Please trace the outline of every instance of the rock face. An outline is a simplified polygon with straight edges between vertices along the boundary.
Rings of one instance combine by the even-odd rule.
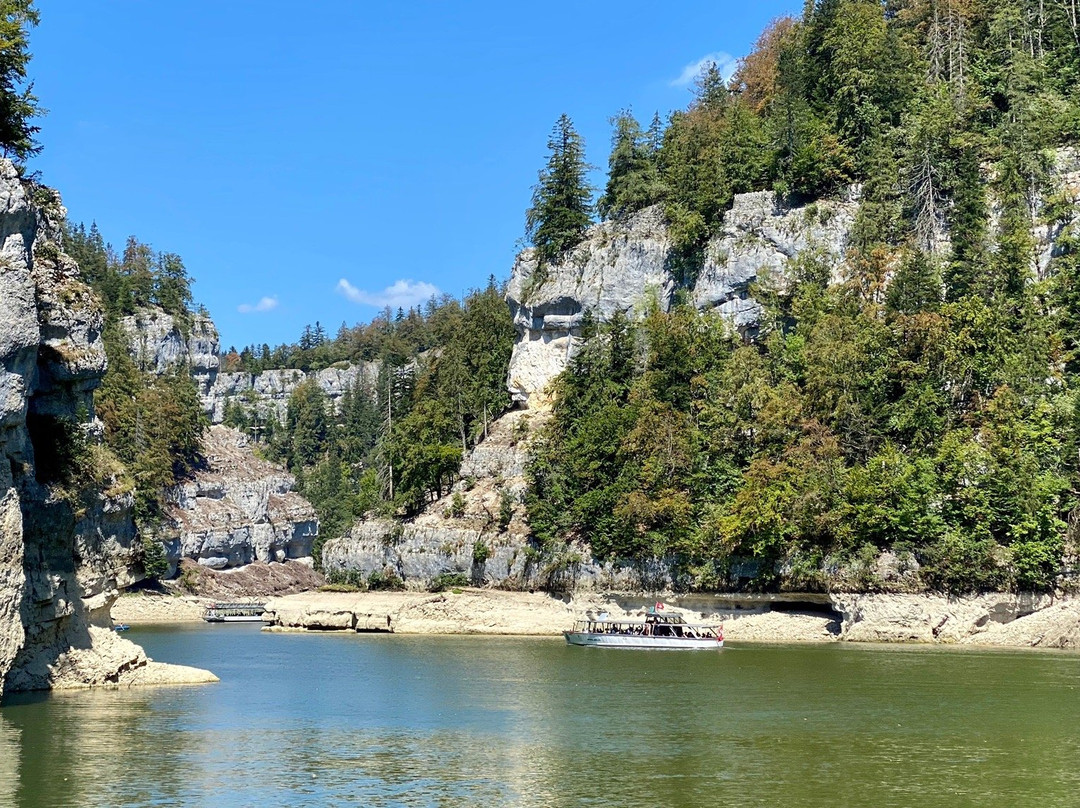
[[[754,334],[762,311],[751,295],[752,284],[765,280],[783,286],[787,261],[801,254],[814,253],[830,266],[837,281],[859,208],[857,187],[845,199],[818,201],[802,207],[782,207],[770,191],[737,195],[724,218],[721,232],[707,243],[703,257],[685,262],[672,248],[659,205],[639,212],[623,223],[603,222],[591,228],[585,240],[559,264],[540,268],[533,250],[522,251],[513,268],[506,296],[518,332],[508,372],[508,387],[515,401],[529,408],[548,404],[548,385],[572,357],[585,310],[602,322],[621,310],[632,316],[654,303],[666,311],[678,293],[685,294],[699,309],[720,311],[741,334]],[[1052,155],[1048,186],[1074,202],[1080,198],[1080,149],[1061,148]],[[1031,268],[1037,277],[1044,277],[1067,223],[1036,221],[1032,231],[1036,247]],[[948,249],[948,233],[940,233],[936,249]],[[991,228],[995,227],[1000,213],[991,199]]]
[[[93,410],[92,394],[104,373],[105,355],[101,339],[103,314],[91,290],[78,280],[76,264],[59,248],[63,211],[59,198],[49,189],[22,182],[11,163],[0,159],[0,695],[7,691],[134,681],[151,663],[137,646],[107,631],[108,611],[120,587],[134,581],[132,497],[120,491],[63,491],[59,484],[72,431],[84,430],[91,443],[99,430],[95,423],[82,423]],[[206,672],[191,672],[187,678],[207,677]]]
[[[414,589],[426,589],[438,575],[462,575],[469,583],[512,589],[588,592],[597,591],[661,591],[675,588],[670,565],[661,560],[639,563],[598,562],[592,558],[587,545],[569,545],[559,556],[541,555],[530,541],[524,506],[529,441],[547,416],[544,412],[512,410],[493,423],[488,437],[467,454],[453,490],[405,525],[385,518],[358,521],[347,536],[328,540],[321,551],[324,570],[331,579],[349,572],[368,578],[373,573],[396,575]]]
[[[130,353],[142,369],[162,374],[177,369],[188,368],[197,387],[206,414],[212,424],[223,423],[227,404],[234,401],[267,417],[284,418],[289,398],[297,386],[311,376],[335,406],[348,388],[375,384],[379,370],[378,362],[350,364],[345,363],[311,373],[295,369],[270,370],[255,374],[244,372],[220,372],[220,340],[215,324],[207,315],[193,314],[190,324],[184,324],[157,307],[148,307],[120,321],[128,339]]]
[[[204,401],[209,395],[218,373],[219,365],[219,339],[216,327],[209,317],[194,313],[190,325],[183,324],[157,307],[150,307],[121,320],[121,325],[127,335],[132,355],[141,369],[163,374],[173,369],[187,367]]]
[[[965,643],[969,644],[1063,648],[1080,648],[1080,601],[1074,598],[1058,598],[1046,595],[993,593],[967,597],[950,597],[931,595],[840,594],[832,596],[833,608],[842,615],[841,639],[849,641],[880,642]]]
[[[645,209],[623,223],[605,222],[592,227],[586,239],[560,264],[540,269],[533,249],[522,252],[513,268],[506,297],[518,332],[508,373],[508,386],[515,401],[528,406],[545,405],[549,382],[568,364],[585,310],[602,322],[620,311],[632,315],[655,303],[666,311],[681,287],[699,308],[719,310],[741,331],[754,331],[761,309],[750,295],[750,286],[768,273],[781,278],[787,260],[811,249],[836,266],[844,254],[858,205],[855,200],[826,200],[800,208],[780,208],[771,192],[738,195],[725,217],[722,232],[707,244],[702,265],[693,278],[671,246],[660,205]]]
[[[255,561],[267,562],[309,558],[318,529],[317,517],[310,503],[294,491],[295,479],[279,467],[256,457],[245,435],[218,424],[205,434],[203,445],[206,467],[195,472],[192,479],[174,488],[169,497],[173,529],[164,536],[167,558],[174,569],[181,558],[190,558],[211,569],[239,567]]]
[[[273,416],[280,421],[284,420],[290,396],[297,386],[310,376],[326,394],[332,405],[337,407],[347,388],[357,388],[365,385],[373,387],[378,377],[379,363],[358,363],[332,367],[308,374],[301,370],[289,369],[271,370],[256,374],[237,372],[216,374],[213,383],[203,398],[204,408],[212,423],[220,423],[224,420],[226,407],[231,400],[242,404],[266,417]]]
[[[358,572],[366,578],[372,573],[392,573],[418,587],[425,587],[439,574],[460,574],[472,581],[505,584],[511,580],[524,585],[528,578],[527,529],[523,522],[524,470],[526,451],[523,439],[530,430],[528,412],[510,412],[493,424],[489,437],[473,449],[462,464],[461,478],[451,493],[425,510],[416,520],[403,526],[391,520],[374,519],[359,522],[346,537],[332,539],[324,544],[322,552],[323,567],[329,578],[344,571]]]

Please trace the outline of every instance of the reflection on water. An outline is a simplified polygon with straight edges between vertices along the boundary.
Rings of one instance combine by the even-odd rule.
[[[247,625],[132,631],[153,658],[211,668],[223,681],[206,687],[84,692],[10,700],[0,714],[0,804],[24,807],[107,805],[625,806],[629,805],[836,806],[1077,805],[1080,786],[1080,744],[1074,731],[1080,716],[1080,655],[844,647],[733,647],[717,654],[662,653],[570,648],[551,639],[325,636],[265,634]]]
[[[5,719],[0,712],[0,805],[15,805],[19,786],[20,740],[20,731]]]

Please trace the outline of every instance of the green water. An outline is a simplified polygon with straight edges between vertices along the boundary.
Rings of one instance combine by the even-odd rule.
[[[157,659],[211,668],[223,682],[201,687],[85,692],[9,699],[0,710],[0,806],[437,806],[1042,806],[1080,806],[1080,655],[856,646],[795,647],[731,646],[721,652],[673,653],[569,648],[559,639],[270,634],[245,625],[133,630],[129,635]]]

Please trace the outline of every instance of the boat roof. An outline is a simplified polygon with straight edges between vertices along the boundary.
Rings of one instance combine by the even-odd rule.
[[[689,625],[680,613],[672,612],[658,612],[652,606],[646,611],[644,622],[649,623],[667,623],[681,625]],[[587,617],[583,619],[596,623],[639,623],[643,621],[630,617],[622,618],[616,618],[608,616],[604,617]]]

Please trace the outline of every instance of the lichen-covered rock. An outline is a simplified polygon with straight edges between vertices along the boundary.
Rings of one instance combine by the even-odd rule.
[[[162,532],[168,560],[174,569],[181,558],[188,558],[214,570],[241,566],[257,561],[269,562],[310,557],[314,540],[318,533],[318,519],[310,503],[294,491],[295,479],[279,467],[257,457],[247,437],[235,430],[219,425],[211,428],[204,437],[203,448],[206,465],[169,493],[171,528]]]
[[[506,296],[518,332],[508,372],[508,387],[515,401],[534,407],[547,403],[547,387],[572,356],[584,313],[589,310],[598,321],[606,321],[619,311],[632,317],[654,304],[667,311],[678,288],[684,288],[699,308],[720,310],[742,333],[756,329],[761,308],[750,296],[750,286],[768,272],[782,277],[786,262],[804,250],[817,250],[825,261],[837,266],[844,255],[858,206],[854,199],[823,201],[800,208],[784,208],[770,192],[737,195],[718,235],[707,243],[703,260],[680,256],[672,247],[660,205],[638,212],[622,223],[604,222],[591,228],[586,239],[559,264],[540,268],[534,250],[522,251],[513,268]]]
[[[543,399],[547,384],[566,366],[585,311],[589,309],[598,320],[608,320],[617,312],[634,312],[654,301],[666,310],[676,285],[667,262],[672,249],[659,205],[634,214],[626,223],[605,222],[592,227],[587,238],[559,265],[540,267],[535,250],[526,250],[519,255],[512,270],[506,296],[517,333],[509,368],[508,386],[515,401],[535,404]]]
[[[720,310],[740,331],[753,330],[758,323],[761,308],[750,296],[750,285],[767,275],[782,280],[787,261],[806,251],[816,251],[827,264],[837,268],[844,255],[858,206],[854,199],[820,201],[804,207],[788,208],[779,204],[774,194],[767,191],[736,195],[731,209],[725,215],[721,233],[708,242],[703,266],[692,288],[692,299],[699,308]]]

